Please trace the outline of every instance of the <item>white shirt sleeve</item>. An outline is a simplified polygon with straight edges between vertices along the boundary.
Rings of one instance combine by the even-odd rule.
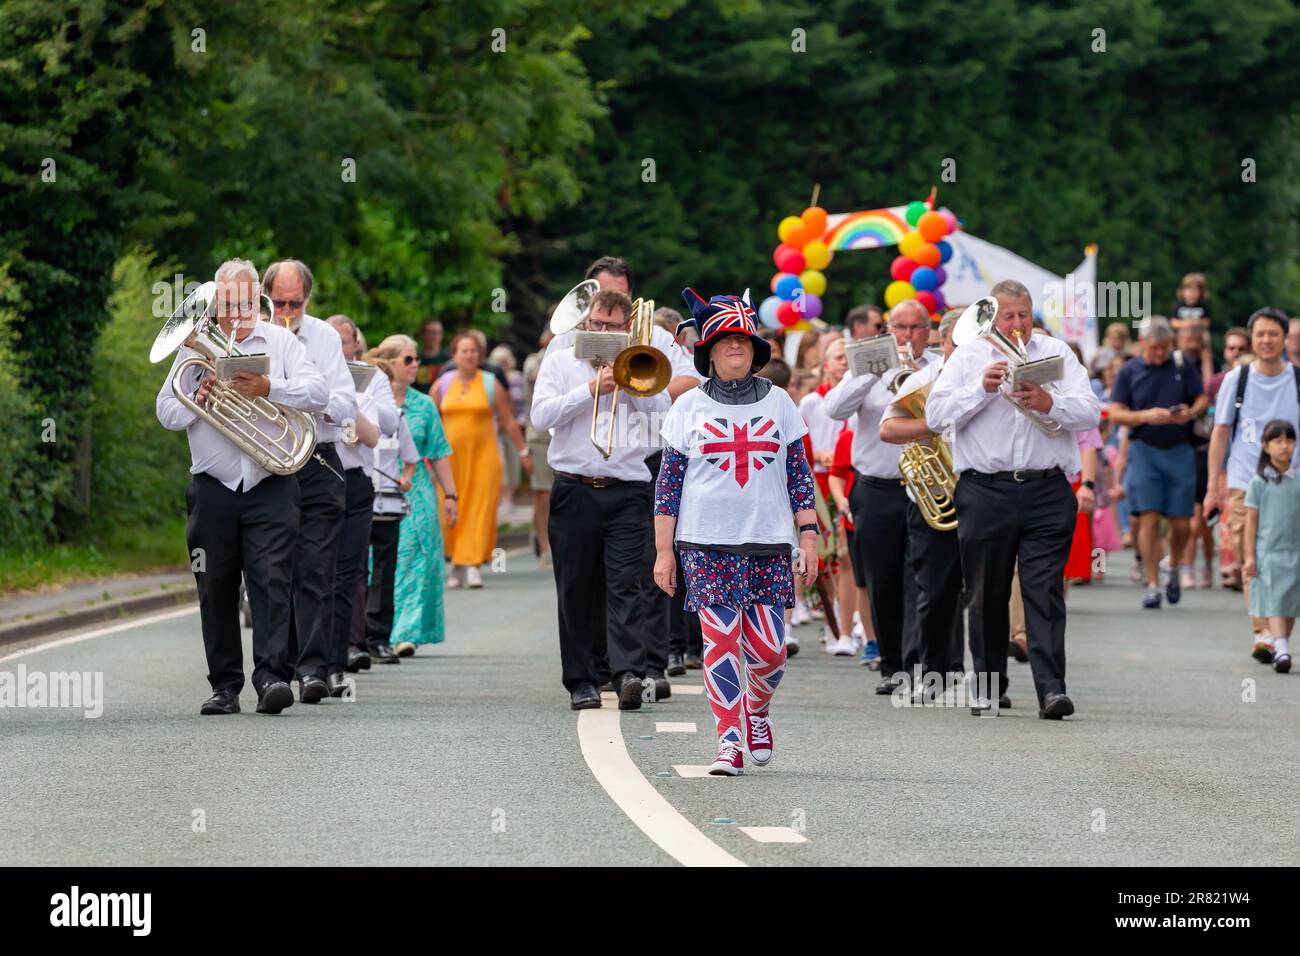
[[[961,426],[977,413],[990,401],[997,397],[997,391],[987,393],[982,386],[983,369],[995,360],[990,356],[984,361],[985,355],[974,347],[978,344],[973,342],[965,353],[961,347],[947,361],[945,374],[938,377],[926,402],[926,420],[931,432],[946,433],[950,427]],[[973,374],[975,381],[969,381]]]
[[[398,430],[398,455],[403,464],[412,464],[418,462],[420,457],[405,419],[402,416]]]
[[[846,374],[837,385],[828,391],[824,398],[824,411],[832,420],[843,421],[849,419],[860,410],[873,385],[880,380],[877,375],[850,376]]]
[[[564,366],[574,361],[572,349],[548,355],[548,359],[542,363],[534,390],[533,405],[530,413],[532,426],[541,432],[558,427],[580,414],[590,411],[591,392],[586,381],[569,388],[564,387]]]
[[[325,350],[320,371],[328,384],[328,398],[325,413],[331,423],[340,425],[355,416],[357,412],[356,392],[351,373],[342,354],[341,340],[336,329],[326,323],[322,323],[319,334],[324,335],[327,330],[329,335],[325,337],[332,343],[333,347]]]
[[[274,345],[280,350],[284,372],[284,378],[271,377],[268,398],[271,402],[313,413],[324,412],[329,402],[330,392],[325,378],[309,358],[303,345],[292,333],[286,332],[284,336],[277,336],[275,340],[268,339],[268,346]]]
[[[196,357],[195,353],[180,349],[166,375],[156,398],[156,416],[165,429],[176,431],[183,430],[198,419],[198,415],[180,403],[173,390],[172,383],[177,366],[188,358]],[[180,385],[188,394],[192,394],[200,380],[200,369],[192,367],[184,376]]]
[[[1062,346],[1051,351],[1062,356],[1064,363],[1064,375],[1061,381],[1054,383],[1052,394],[1053,404],[1047,415],[1062,426],[1064,430],[1072,432],[1084,431],[1098,426],[1101,412],[1100,401],[1093,390],[1086,370],[1068,347]]]
[[[395,403],[390,381],[382,370],[378,370],[372,379],[367,391],[373,402],[374,413],[381,435],[391,436],[398,430],[400,415]]]

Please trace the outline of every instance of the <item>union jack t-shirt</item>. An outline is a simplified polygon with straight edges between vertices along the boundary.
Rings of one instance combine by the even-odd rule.
[[[772,387],[761,401],[746,405],[723,405],[698,388],[686,392],[674,404],[660,431],[665,443],[688,458],[676,528],[676,540],[717,545],[774,544],[796,545],[786,470],[787,445],[801,440],[808,427],[786,391]]]

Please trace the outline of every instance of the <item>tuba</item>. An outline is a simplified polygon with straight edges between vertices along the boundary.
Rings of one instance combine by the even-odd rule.
[[[903,447],[899,462],[900,475],[905,486],[909,489],[922,517],[930,527],[938,531],[950,531],[957,527],[955,500],[955,486],[958,479],[949,447],[939,435],[932,433],[928,438],[910,442]],[[932,382],[899,397],[892,403],[914,419],[925,420],[925,409]]]
[[[1012,366],[1026,365],[1029,361],[1025,345],[1020,340],[1018,332],[1014,338],[1009,338],[996,327],[995,320],[998,309],[997,300],[990,296],[985,296],[968,306],[958,320],[952,332],[954,343],[959,347],[978,338],[987,338],[991,345],[1004,356]],[[1048,416],[1024,405],[1007,391],[1005,384],[999,390],[999,394],[1025,415],[1032,424],[1045,434],[1054,437],[1063,434],[1063,426]]]
[[[611,366],[616,388],[609,403],[609,425],[603,442],[598,435],[598,423],[601,410],[601,397],[598,392],[593,399],[590,440],[605,459],[611,457],[614,439],[615,419],[621,390],[635,397],[647,397],[657,394],[667,387],[671,378],[671,366],[666,355],[650,344],[654,327],[654,300],[639,298],[633,302],[628,332],[596,331],[581,330],[574,344],[576,358],[588,360],[597,371],[607,365]],[[577,329],[586,320],[599,285],[595,280],[586,280],[573,288],[557,306],[550,323],[552,333],[558,335]]]
[[[157,363],[184,346],[199,354],[178,363],[171,379],[172,390],[182,405],[213,427],[262,468],[276,475],[291,475],[303,467],[314,452],[316,439],[315,423],[312,416],[299,410],[273,403],[262,397],[247,398],[237,391],[230,380],[218,376],[218,362],[229,357],[247,357],[221,329],[216,318],[216,282],[208,281],[187,296],[160,330],[150,351],[150,362]],[[180,382],[191,367],[216,377],[205,405],[201,406],[185,393]]]

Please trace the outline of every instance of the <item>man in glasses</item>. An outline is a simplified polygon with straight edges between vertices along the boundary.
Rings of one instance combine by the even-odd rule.
[[[202,630],[212,695],[200,708],[203,715],[237,714],[244,677],[238,604],[241,575],[245,576],[252,615],[254,664],[252,681],[258,695],[257,712],[276,714],[293,703],[289,649],[291,567],[299,523],[299,487],[294,476],[273,475],[262,469],[217,429],[180,403],[171,387],[177,365],[198,354],[181,347],[156,399],[156,415],[167,430],[186,430],[192,457],[192,479],[186,494],[188,520],[186,534],[199,593]],[[324,379],[293,334],[258,319],[258,277],[254,265],[244,260],[229,260],[216,271],[216,315],[221,328],[246,354],[269,356],[269,374],[241,372],[233,376],[233,387],[246,398],[258,397],[310,413],[325,409],[329,393]],[[180,385],[201,407],[207,404],[213,384],[211,376],[202,379],[193,367]]]
[[[342,425],[356,420],[358,406],[353,380],[343,357],[341,336],[330,324],[305,313],[314,286],[311,270],[301,261],[289,259],[271,264],[263,279],[263,292],[272,300],[274,324],[287,328],[303,345],[309,359],[327,383],[329,394],[326,408],[316,416],[317,444],[313,458],[295,475],[300,489],[300,528],[293,564],[293,599],[290,653],[299,681],[300,700],[304,703],[317,703],[327,696],[342,696],[346,685],[340,672],[333,675],[329,655],[338,549],[346,511],[346,478],[335,445],[340,439]]]

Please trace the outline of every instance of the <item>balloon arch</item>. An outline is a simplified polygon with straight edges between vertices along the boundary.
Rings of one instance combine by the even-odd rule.
[[[911,297],[922,303],[936,322],[946,308],[942,288],[947,278],[943,267],[954,251],[944,238],[959,228],[957,217],[948,209],[935,210],[935,192],[927,199],[914,201],[904,206],[834,214],[814,204],[798,215],[785,217],[776,230],[780,241],[772,255],[778,271],[771,277],[771,293],[758,308],[759,319],[766,327],[800,331],[810,329],[809,320],[821,316],[827,283],[825,271],[838,251],[898,245],[899,253],[890,264],[891,281],[884,291],[885,307],[890,308]]]

